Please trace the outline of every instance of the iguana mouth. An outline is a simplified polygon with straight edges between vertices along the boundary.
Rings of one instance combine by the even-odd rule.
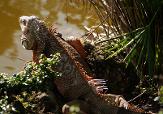
[[[29,47],[29,43],[27,42],[29,42],[27,38],[25,36],[24,38],[22,34],[21,39],[21,43],[23,47],[23,48],[28,49]]]

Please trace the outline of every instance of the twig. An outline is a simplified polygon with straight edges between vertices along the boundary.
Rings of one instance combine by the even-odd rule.
[[[144,94],[146,91],[145,89],[143,92],[132,99],[128,101],[128,103],[133,101]]]
[[[10,58],[13,57],[24,62],[26,62],[26,60],[15,56],[9,56],[5,55],[5,56]]]
[[[100,41],[94,44],[96,45],[100,44],[104,42],[109,41],[116,39],[118,39],[122,37],[122,36],[123,35],[111,38],[104,40]]]
[[[95,28],[91,28],[91,29],[92,30],[87,33],[81,36],[81,37],[88,36],[98,29],[106,20],[107,19],[109,18],[109,15],[107,15]]]

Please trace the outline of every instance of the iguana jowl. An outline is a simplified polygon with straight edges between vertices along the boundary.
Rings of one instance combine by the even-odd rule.
[[[109,103],[107,99],[110,99],[108,96],[99,94],[93,90],[86,79],[87,76],[89,76],[88,69],[85,65],[86,65],[84,61],[82,59],[77,51],[62,38],[59,35],[53,28],[49,29],[45,26],[44,22],[39,19],[38,17],[34,16],[22,16],[19,20],[22,31],[21,42],[24,48],[29,50],[33,50],[33,60],[37,63],[38,63],[38,59],[41,54],[45,54],[45,56],[50,57],[50,55],[55,53],[58,52],[60,53],[60,61],[58,65],[53,69],[57,71],[62,72],[62,76],[55,79],[54,82],[57,87],[59,92],[70,101],[80,99],[90,105],[91,107],[89,112],[92,114],[117,114],[118,112],[122,114],[121,111],[126,114],[136,114],[136,112],[134,112],[117,107],[110,105],[115,103],[116,104],[114,100],[117,99],[117,101],[121,102],[122,101],[126,101],[121,97],[119,97],[112,95],[111,99],[113,99],[110,103]]]

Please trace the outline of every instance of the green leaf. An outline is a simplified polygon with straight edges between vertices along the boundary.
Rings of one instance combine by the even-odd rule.
[[[136,42],[136,40],[138,40],[142,34],[143,34],[145,30],[142,30],[139,34],[138,32],[138,36],[137,34],[134,38],[131,39],[129,36],[128,40],[129,39],[131,40],[125,44],[124,45],[124,46],[119,49],[108,57],[107,59],[111,58],[115,56],[124,50],[134,42]],[[127,38],[126,37],[126,39],[127,39]]]

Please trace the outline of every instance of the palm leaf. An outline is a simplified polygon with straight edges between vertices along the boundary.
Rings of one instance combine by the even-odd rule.
[[[136,42],[140,37],[141,39],[141,36],[144,32],[146,30],[144,30],[142,31],[132,39],[128,42],[122,47],[109,56],[107,59],[111,58],[115,56],[124,50],[133,43]],[[129,39],[130,39],[130,38],[129,37]]]

